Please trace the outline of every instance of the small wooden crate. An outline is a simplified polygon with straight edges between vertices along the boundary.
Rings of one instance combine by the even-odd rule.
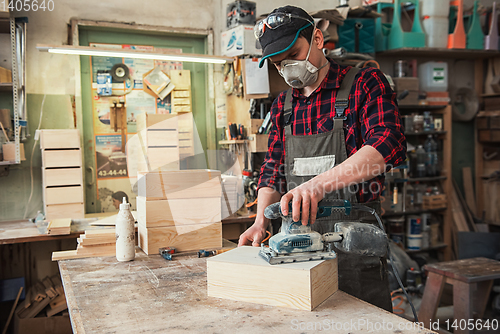
[[[447,201],[446,196],[445,194],[442,194],[438,195],[424,196],[423,201],[423,208],[424,210],[428,210],[444,208],[447,206]]]

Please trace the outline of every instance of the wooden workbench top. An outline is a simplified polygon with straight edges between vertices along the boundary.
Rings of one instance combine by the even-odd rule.
[[[90,258],[59,261],[59,266],[65,291],[74,333],[141,333],[145,332],[168,333],[267,333],[316,332],[320,330],[327,330],[336,333],[356,333],[367,332],[371,327],[375,333],[431,333],[401,318],[342,292],[338,291],[312,312],[281,308],[207,297],[206,274],[206,258],[188,257],[179,257],[173,261],[167,261],[158,255],[147,256],[140,251],[133,262],[119,262],[113,257]],[[332,330],[336,325],[339,330]]]

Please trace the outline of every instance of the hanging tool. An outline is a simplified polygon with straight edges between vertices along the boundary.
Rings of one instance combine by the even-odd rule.
[[[343,221],[335,224],[335,232],[326,233],[322,235],[316,231],[312,231],[310,224],[304,225],[300,222],[294,222],[292,218],[292,209],[290,204],[288,215],[283,216],[279,202],[266,207],[264,214],[266,218],[271,219],[282,218],[282,226],[280,232],[269,239],[269,248],[262,244],[259,254],[271,264],[276,264],[307,261],[332,259],[336,258],[336,254],[332,249],[332,242],[340,251],[369,256],[385,256],[387,249],[387,236],[383,230],[371,224],[367,224],[356,221]],[[374,210],[366,206],[358,204],[352,204],[346,200],[335,200],[328,206],[319,206],[316,218],[327,217],[336,212],[344,212],[346,216],[350,215],[352,209],[373,212]]]
[[[110,107],[110,124],[114,131],[117,132],[119,128],[121,131],[121,151],[125,154],[125,147],[127,139],[126,133],[127,129],[127,116],[126,107],[124,99],[120,99],[119,101],[115,100],[112,101]]]

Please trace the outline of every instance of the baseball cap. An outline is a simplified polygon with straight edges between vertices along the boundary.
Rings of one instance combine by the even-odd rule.
[[[284,52],[291,48],[299,37],[300,32],[310,26],[314,26],[314,19],[305,11],[301,8],[288,5],[286,6],[277,8],[270,13],[268,17],[274,15],[285,14],[290,19],[283,24],[274,29],[269,29],[268,27],[264,27],[264,31],[262,35],[259,39],[263,52],[263,56],[259,63],[259,67],[262,67],[265,60],[270,57]]]

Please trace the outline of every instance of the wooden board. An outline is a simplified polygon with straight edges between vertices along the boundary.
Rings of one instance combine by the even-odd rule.
[[[76,219],[77,218],[85,218],[84,206],[83,202],[81,203],[62,204],[48,205],[45,206],[45,211],[46,219],[70,218]]]
[[[173,130],[177,130],[177,121],[178,117],[174,114],[154,114],[142,113],[136,116],[137,124],[137,131],[139,132],[146,129],[153,130],[151,129],[162,130],[166,130],[170,129]]]
[[[275,265],[271,265],[258,255],[260,248],[247,246],[243,246],[207,259],[207,282],[208,296],[255,303],[311,311],[338,290],[337,259],[322,261],[303,262]]]
[[[80,139],[79,130],[75,129],[45,129],[40,131],[40,148],[45,149],[80,148]]]
[[[82,167],[82,162],[81,151],[78,149],[74,150],[42,150],[42,167]]]
[[[471,168],[469,167],[464,167],[463,169],[462,167],[464,189],[466,202],[473,215],[477,215],[477,212],[473,185]]]
[[[44,186],[47,187],[53,186],[74,185],[82,185],[82,167],[76,168],[63,168],[51,169],[43,168],[42,170]]]
[[[69,187],[65,187],[45,188],[45,192],[44,201],[45,205],[60,204],[79,203],[83,202],[83,186],[71,186]]]
[[[221,223],[212,223],[210,224],[187,225],[181,226],[157,227],[147,228],[139,224],[138,231],[139,247],[147,254],[158,254],[160,247],[174,247],[178,252],[189,251],[196,251],[202,249],[214,249],[222,247],[222,230]]]
[[[188,70],[170,70],[170,78],[172,82],[175,86],[175,90],[190,90],[191,88],[191,84],[190,71]]]
[[[149,170],[152,171],[159,169],[157,168],[162,168],[166,165],[175,164],[175,169],[179,169],[179,149],[176,145],[171,147],[147,147],[147,157],[149,164]]]
[[[179,146],[178,132],[174,129],[169,130],[146,130],[146,140],[145,145],[148,147],[176,146]]]
[[[217,222],[221,222],[221,197],[205,198],[178,199],[160,200],[148,200],[144,197],[136,197],[138,217],[138,223],[146,227],[152,227],[173,226],[197,224],[203,224]]]
[[[185,170],[158,172],[138,173],[138,195],[150,199],[165,199],[188,198],[213,197],[221,197],[220,177],[222,172],[215,170],[197,169],[195,170]]]
[[[72,222],[70,218],[65,218],[61,219],[52,219],[49,223],[47,227],[48,234],[70,234],[71,225],[71,221]]]

